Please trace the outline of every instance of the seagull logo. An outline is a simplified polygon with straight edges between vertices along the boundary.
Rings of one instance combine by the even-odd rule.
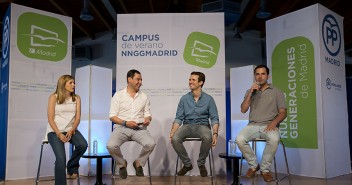
[[[57,43],[65,43],[64,41],[58,38],[58,33],[33,25],[31,27],[31,34],[23,34],[31,37],[30,40],[30,44],[31,46],[48,47],[54,47],[56,46],[52,44],[48,44],[38,43],[38,41],[53,41]],[[53,36],[45,36],[37,34],[34,34],[35,31],[36,33],[36,29]]]
[[[45,61],[56,62],[62,61],[67,56],[68,52],[68,44],[70,43],[69,36],[70,32],[67,27],[65,22],[57,18],[46,15],[33,12],[25,12],[19,16],[17,23],[17,46],[20,52],[25,56],[32,59],[37,59]]]
[[[215,49],[212,46],[201,42],[197,40],[196,41],[195,39],[194,44],[192,48],[193,49],[191,55],[195,57],[199,57],[206,58],[210,56],[211,55],[216,55],[214,56],[218,55],[213,51]],[[208,49],[202,49],[198,47],[202,46],[206,48]]]
[[[200,32],[194,32],[190,33],[187,39],[183,55],[183,57],[186,63],[196,66],[205,68],[209,68],[213,67],[216,63],[220,47],[220,42],[218,38],[216,36]]]

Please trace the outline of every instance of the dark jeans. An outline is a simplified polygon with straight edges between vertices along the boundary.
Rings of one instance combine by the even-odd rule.
[[[57,136],[55,132],[52,132],[48,133],[48,140],[52,148],[56,158],[55,165],[55,185],[66,185],[66,171],[65,173],[66,165],[66,155],[65,151],[64,144]],[[88,145],[87,141],[85,139],[82,135],[78,130],[76,130],[74,136],[73,134],[70,141],[69,141],[73,146],[74,144],[74,150],[70,159],[67,164],[67,173],[69,174],[78,173],[79,163],[80,159],[87,149]],[[66,132],[62,133],[66,135]]]

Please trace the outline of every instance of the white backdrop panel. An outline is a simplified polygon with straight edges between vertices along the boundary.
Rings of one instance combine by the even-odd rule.
[[[294,53],[296,58],[296,63],[290,66],[290,73],[284,74],[283,79],[293,74],[294,69],[297,73],[297,83],[304,83],[309,79],[314,79],[314,85],[315,91],[307,96],[301,96],[302,88],[297,86],[297,96],[302,99],[310,97],[315,97],[316,102],[310,104],[316,107],[316,121],[317,125],[308,130],[298,130],[299,136],[306,134],[306,137],[300,137],[300,142],[296,142],[296,146],[291,144],[295,142],[295,138],[290,138],[287,153],[289,159],[290,171],[294,174],[307,176],[328,178],[343,174],[350,173],[350,162],[348,140],[341,142],[340,138],[348,138],[347,128],[348,128],[347,114],[344,59],[343,46],[343,26],[342,17],[320,5],[318,4],[272,19],[266,22],[268,64],[270,68],[287,63],[290,57],[289,48],[299,48],[304,50],[298,50]],[[327,53],[327,46],[333,43],[336,45],[341,44],[341,52],[333,56]],[[338,33],[334,35],[334,40],[323,40],[331,35],[327,30]],[[287,53],[275,54],[274,51],[281,48],[287,49]],[[314,140],[317,140],[317,144],[306,147],[299,147]],[[299,122],[298,127],[313,124],[312,122]],[[272,58],[280,56],[288,58],[285,60],[275,60]],[[315,114],[307,114],[302,119],[306,119]],[[273,74],[286,69],[277,70],[273,69]],[[294,97],[289,92],[285,92],[287,96]],[[313,113],[315,110],[311,110],[306,113]],[[330,60],[335,61],[339,61],[339,63],[330,62]],[[308,47],[310,43],[313,45],[310,49]],[[311,133],[317,132],[316,137]],[[308,67],[312,61],[312,68]],[[315,74],[308,77],[308,74]],[[276,85],[281,85],[281,83],[273,84]],[[286,86],[290,83],[286,81]],[[339,33],[335,32],[339,29]]]
[[[39,158],[40,146],[45,134],[47,123],[47,107],[49,95],[55,91],[57,80],[62,74],[71,74],[71,25],[72,19],[67,17],[22,6],[11,3],[11,22],[10,53],[9,96],[9,112],[7,141],[6,180],[29,178],[35,177]],[[67,52],[59,59],[55,57],[52,52],[53,59],[48,59],[46,54],[34,56],[19,50],[29,46],[28,50],[39,49],[27,38],[32,36],[30,32],[30,28],[37,28],[38,22],[42,23],[41,20],[53,20],[60,23],[60,32],[56,30],[58,32],[56,36],[64,42],[60,45],[55,43],[50,49],[58,54],[63,51]],[[54,157],[50,146],[44,148],[43,159],[49,159],[42,162],[50,161],[49,164],[42,164],[42,176],[53,175],[54,165],[53,167]],[[53,26],[49,24],[47,25],[41,25],[46,31],[56,29],[58,25]],[[18,24],[18,21],[27,19],[26,24]],[[61,38],[62,35],[68,36],[65,39]],[[37,17],[37,21],[30,18]],[[38,33],[38,35],[45,34],[42,32]],[[42,52],[46,49],[42,46]],[[61,46],[61,50],[55,50]],[[17,40],[18,36],[23,38]],[[46,40],[42,43],[50,41]]]
[[[226,130],[225,115],[225,69],[224,46],[224,17],[223,13],[213,13],[205,14],[202,13],[198,14],[139,14],[129,15],[125,14],[117,15],[117,53],[116,82],[117,90],[123,89],[126,85],[126,75],[127,71],[134,68],[138,70],[142,73],[143,81],[142,91],[146,92],[149,96],[151,101],[153,120],[148,129],[155,140],[157,144],[155,150],[150,156],[153,175],[170,175],[174,173],[176,158],[176,154],[171,145],[169,138],[169,133],[175,117],[177,105],[181,96],[188,92],[188,79],[192,71],[202,71],[206,76],[206,81],[203,90],[213,96],[216,102],[218,108],[220,119],[219,142],[214,150],[215,164],[218,174],[220,170],[225,168],[225,162],[217,157],[218,153],[225,152],[226,141],[225,128]],[[215,65],[205,67],[201,64],[190,60],[191,54],[187,53],[190,49],[187,44],[193,39],[192,35],[199,39],[205,37],[216,40],[209,44],[208,50],[214,49],[216,58],[212,61]],[[161,55],[155,56],[138,56],[132,55],[126,56],[125,51],[152,51],[161,52]],[[196,161],[198,157],[198,152],[190,151],[199,149],[198,145],[193,143],[186,147],[191,155],[193,164],[196,166]],[[133,161],[136,157],[130,155],[125,152],[125,157],[129,161]],[[130,162],[128,169],[129,174],[135,174],[132,166],[132,162]],[[130,37],[134,38],[137,36],[150,36],[146,39],[125,39]],[[151,47],[141,48],[139,44],[151,44]],[[196,168],[191,171],[191,174],[199,174],[199,170]],[[215,42],[219,42],[217,47]],[[132,150],[136,152],[140,150]],[[172,54],[164,52],[167,51]]]

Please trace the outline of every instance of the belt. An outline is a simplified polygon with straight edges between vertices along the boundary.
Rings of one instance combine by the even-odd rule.
[[[209,124],[199,123],[183,123],[183,124],[187,125],[185,124],[190,125],[200,125],[209,126],[210,128],[210,124],[208,123]]]

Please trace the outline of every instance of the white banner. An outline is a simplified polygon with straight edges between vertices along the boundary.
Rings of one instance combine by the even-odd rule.
[[[286,144],[291,173],[299,175],[328,178],[344,174],[350,173],[350,160],[348,138],[348,120],[346,95],[344,45],[343,38],[343,18],[335,13],[318,4],[266,21],[268,65],[272,68],[272,78],[273,84],[285,92],[287,108],[287,117],[280,126],[281,137]]]
[[[152,173],[154,175],[169,175],[174,174],[176,158],[176,154],[170,142],[169,135],[175,116],[178,103],[181,96],[189,92],[188,83],[189,76],[192,71],[200,71],[205,74],[206,79],[203,90],[213,96],[217,105],[220,119],[219,142],[215,149],[214,155],[217,171],[224,168],[225,162],[217,157],[218,153],[225,152],[226,140],[225,130],[226,125],[225,120],[225,92],[224,17],[223,13],[201,13],[197,14],[137,14],[129,15],[125,14],[117,15],[117,58],[116,79],[117,91],[126,87],[126,74],[129,69],[137,69],[142,73],[143,83],[141,90],[148,94],[151,100],[153,120],[148,129],[156,141],[156,148],[150,157]],[[195,167],[199,151],[199,143],[193,144],[187,143],[186,148],[191,157],[192,161]],[[138,157],[139,150],[130,153],[133,146],[123,146],[131,148],[124,153],[125,158],[131,161]],[[199,170],[196,168],[190,173],[195,174],[199,174]],[[130,174],[134,173],[132,166],[128,168]]]
[[[71,38],[71,18],[26,7],[14,4],[10,4],[11,11],[10,15],[11,19],[10,45],[9,98],[7,142],[6,175],[6,180],[25,178],[33,178],[36,174],[36,170],[39,160],[40,147],[45,134],[47,123],[47,107],[49,95],[55,91],[57,80],[62,74],[71,74],[71,47],[72,43]],[[49,144],[44,147],[41,176],[53,175],[55,157]]]

